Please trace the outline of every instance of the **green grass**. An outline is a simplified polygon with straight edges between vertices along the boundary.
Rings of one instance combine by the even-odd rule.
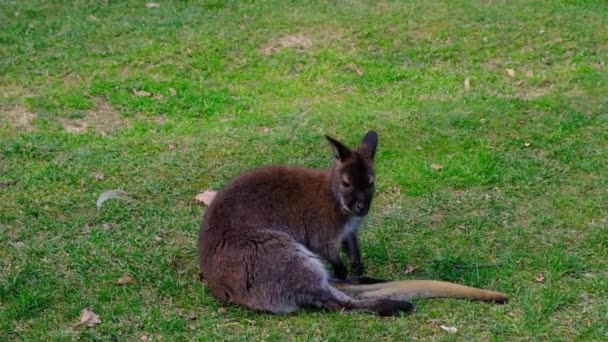
[[[606,340],[608,333],[608,172],[608,6],[605,1],[382,1],[378,2],[196,1],[161,1],[161,8],[147,9],[144,1],[0,1],[0,182],[17,181],[0,189],[0,340],[137,340],[144,334],[156,340],[304,340]],[[219,189],[238,172],[261,164],[285,163],[325,168],[332,158],[322,134],[330,134],[354,145],[369,128],[381,134],[377,162],[378,194],[362,237],[364,259],[370,275],[398,279],[425,278],[446,280],[508,292],[514,299],[505,306],[454,300],[420,300],[415,315],[385,319],[369,315],[306,311],[288,316],[271,316],[214,301],[197,276],[196,237],[204,208],[192,199],[203,188]],[[109,201],[98,211],[94,203],[103,190],[121,188],[137,197],[136,203]],[[76,324],[82,308],[90,308],[101,316],[102,324],[91,328]],[[114,283],[127,271],[137,282],[121,287]],[[421,267],[413,274],[404,273],[408,262]],[[455,335],[439,329],[441,324],[459,328]],[[152,92],[156,97],[134,96],[133,90]],[[534,281],[538,273],[544,273],[544,283]],[[435,171],[430,164],[442,164],[445,168]],[[514,78],[505,69],[515,69]]]

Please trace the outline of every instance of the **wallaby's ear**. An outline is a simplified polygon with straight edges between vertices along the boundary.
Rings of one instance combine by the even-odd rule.
[[[343,161],[351,157],[352,153],[352,152],[348,147],[331,137],[327,135],[325,135],[326,138],[330,143],[334,152],[334,154],[337,160]]]
[[[363,139],[360,148],[359,146],[359,151],[367,155],[370,159],[374,159],[378,143],[378,135],[375,131],[371,130],[366,133],[366,134]]]

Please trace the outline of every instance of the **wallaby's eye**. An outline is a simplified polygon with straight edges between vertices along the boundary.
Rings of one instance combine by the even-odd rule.
[[[348,181],[342,180],[342,186],[346,188],[350,187],[351,185]]]

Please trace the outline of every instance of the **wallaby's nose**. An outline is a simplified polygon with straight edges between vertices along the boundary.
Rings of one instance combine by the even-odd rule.
[[[355,207],[355,211],[358,213],[362,213],[365,209],[365,204],[362,202],[356,202]]]

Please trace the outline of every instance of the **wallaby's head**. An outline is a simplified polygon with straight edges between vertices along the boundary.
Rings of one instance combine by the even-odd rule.
[[[379,137],[375,131],[369,131],[364,137],[360,145],[357,149],[351,149],[333,138],[326,136],[332,147],[336,158],[336,162],[332,169],[332,191],[342,208],[347,214],[355,216],[365,216],[369,210],[375,189],[374,159]]]

